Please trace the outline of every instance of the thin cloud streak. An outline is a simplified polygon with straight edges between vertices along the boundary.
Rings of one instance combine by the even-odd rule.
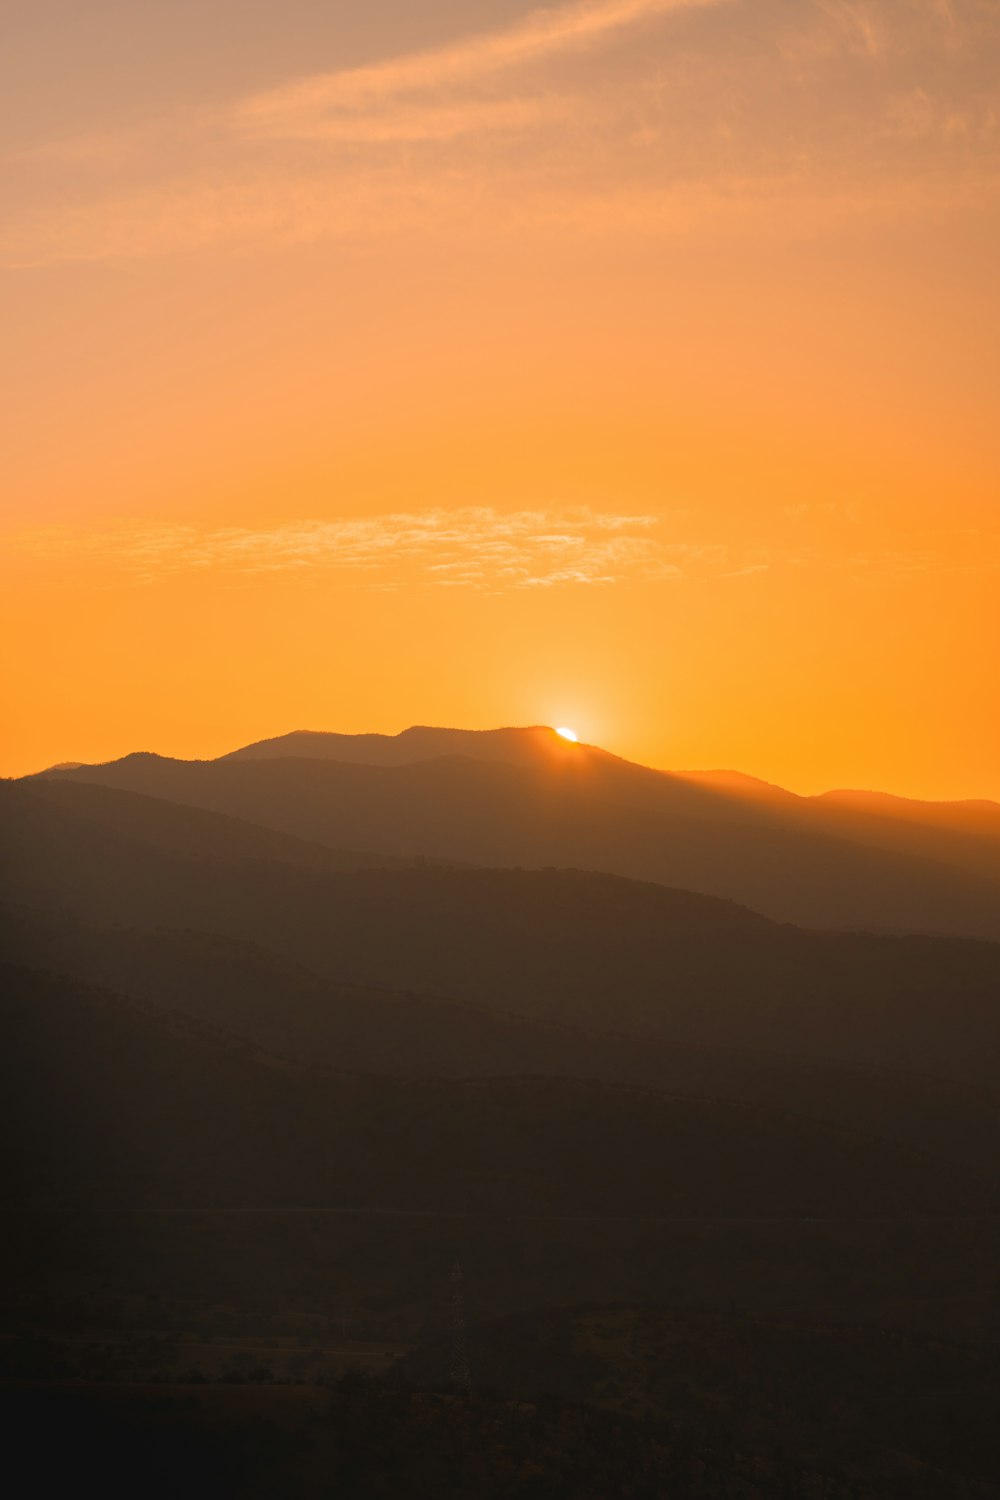
[[[943,36],[960,38],[953,12],[939,0],[915,0],[902,12],[888,0],[825,0],[763,23],[755,51],[715,24],[669,68],[670,48],[656,66],[657,83],[640,67],[640,85],[588,91],[581,81],[515,71],[537,59],[568,57],[645,20],[733,5],[734,0],[578,0],[528,17],[504,30],[362,67],[320,74],[198,114],[182,112],[121,138],[98,133],[44,145],[17,158],[55,174],[53,192],[32,186],[0,235],[0,264],[20,268],[316,243],[431,233],[455,242],[514,234],[595,238],[731,236],[764,240],[816,236],[853,220],[875,225],[925,217],[994,213],[1000,185],[996,155],[1000,109],[990,77],[969,58],[989,55],[1000,26],[978,11],[959,84],[939,68]],[[834,56],[862,89],[849,117],[812,111],[800,74],[822,100],[834,74],[810,67]],[[742,90],[759,104],[790,87],[800,130],[768,135],[768,108],[759,107],[759,139],[737,111],[719,134]],[[920,65],[919,83],[872,65],[885,49]]]
[[[407,55],[386,62],[310,76],[289,85],[255,95],[238,106],[235,116],[247,130],[274,137],[296,136],[314,120],[317,111],[365,109],[387,99],[477,81],[514,67],[592,43],[614,32],[670,12],[719,6],[729,0],[595,0],[581,0],[558,8],[532,12],[526,19],[504,30],[483,34],[440,48]]]
[[[161,522],[126,524],[86,532],[67,526],[36,528],[7,537],[7,553],[42,566],[65,564],[98,570],[107,582],[144,586],[195,575],[246,587],[270,579],[379,592],[407,589],[471,589],[490,594],[687,580],[724,583],[759,576],[781,566],[853,574],[858,581],[909,577],[933,573],[991,574],[1000,567],[997,535],[974,532],[960,538],[942,532],[939,544],[925,537],[911,547],[848,548],[840,555],[789,544],[788,539],[735,547],[723,543],[677,539],[685,512],[619,514],[592,510],[525,509],[506,513],[490,506],[319,520],[310,519],[259,527],[217,527]]]
[[[413,585],[498,591],[577,585],[610,585],[626,581],[678,576],[683,556],[697,557],[699,549],[666,543],[654,534],[663,519],[650,514],[618,515],[585,510],[563,513],[538,509],[503,513],[488,507],[304,522],[261,528],[152,524],[125,527],[84,535],[57,527],[21,534],[20,548],[40,562],[76,559],[147,584],[172,575],[202,571],[251,579],[275,575],[334,574],[360,588],[387,589]]]
[[[447,236],[452,247],[480,234],[486,210],[493,239],[530,232],[551,243],[571,233],[580,240],[667,239],[736,234],[755,243],[813,238],[845,223],[894,224],[926,217],[994,213],[1000,200],[1000,177],[967,172],[925,180],[881,181],[823,191],[795,172],[770,176],[723,175],[713,182],[675,183],[613,191],[546,191],[544,182],[471,183],[464,175],[452,180],[431,172],[411,175],[391,167],[383,172],[239,177],[201,182],[174,182],[142,192],[34,214],[0,232],[0,265],[16,269],[72,262],[123,261],[260,244],[291,247],[329,240],[376,239],[405,233]]]
[[[612,33],[671,12],[711,8],[736,3],[732,0],[577,0],[569,6],[534,11],[516,25],[437,48],[355,68],[313,75],[246,97],[230,106],[196,113],[187,112],[120,133],[92,132],[6,151],[7,161],[114,167],[127,162],[149,145],[171,139],[189,146],[233,137],[338,144],[365,144],[448,141],[464,135],[517,131],[567,113],[567,102],[553,97],[458,98],[439,105],[420,101],[420,94],[472,83],[523,64],[594,43]]]
[[[376,145],[415,142],[444,142],[473,134],[487,135],[520,131],[567,116],[574,101],[548,94],[536,97],[465,98],[446,103],[399,104],[395,107],[357,113],[318,114],[300,118],[291,134],[299,143],[324,142],[336,144]],[[96,132],[42,143],[5,153],[10,162],[69,167],[120,168],[169,142],[188,148],[226,140],[233,120],[215,113],[208,115],[183,114],[119,134]]]

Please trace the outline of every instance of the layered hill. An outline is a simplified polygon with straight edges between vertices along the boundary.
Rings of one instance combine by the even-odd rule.
[[[940,1340],[995,1335],[996,1232],[1000,1205],[1000,944],[960,934],[996,931],[998,846],[993,805],[916,805],[860,793],[805,799],[728,773],[667,777],[537,729],[480,735],[417,729],[397,738],[296,736],[200,764],[142,756],[0,784],[0,1029],[3,1143],[5,1357],[20,1378],[123,1380],[197,1378],[245,1355],[275,1373],[325,1369],[349,1336],[420,1344],[396,1374],[435,1387],[453,1384],[456,1258],[464,1268],[473,1381],[494,1386],[514,1413],[554,1413],[578,1473],[581,1437],[606,1420],[650,1437],[683,1493],[987,1494],[996,1358]],[[417,1415],[394,1430],[410,1474],[415,1436],[440,1403],[451,1445],[459,1397],[380,1394],[377,1449],[392,1401]],[[325,1492],[331,1472],[311,1426],[294,1450]],[[663,1489],[643,1456],[643,1484]]]
[[[181,762],[141,753],[107,765],[45,773],[48,783],[82,782],[145,794],[250,821],[296,838],[396,859],[428,858],[491,866],[559,866],[597,870],[724,897],[778,920],[814,927],[933,932],[1000,938],[1000,816],[994,804],[917,804],[855,794],[803,799],[732,775],[673,775],[636,766],[591,747],[569,744],[547,729],[471,732],[415,729],[396,737],[296,735],[262,743],[213,762]]]
[[[864,1214],[969,1211],[982,1203],[982,1179],[860,1132],[829,1129],[774,1109],[568,1079],[448,1081],[339,1077],[289,1063],[113,994],[14,968],[1,972],[0,1033],[9,1074],[5,1095],[7,1207],[190,1210],[368,1211],[393,1213],[662,1216]]]
[[[712,1442],[723,1423],[738,1454],[764,1450],[779,1453],[790,1430],[817,1469],[865,1474],[867,1493],[904,1498],[920,1492],[964,1497],[991,1494],[996,1470],[995,1405],[991,1395],[1000,1374],[997,1352],[909,1337],[887,1338],[879,1328],[751,1319],[741,1315],[615,1305],[523,1314],[473,1326],[468,1332],[468,1360],[477,1386],[515,1398],[582,1400],[623,1413],[665,1420],[700,1444]],[[437,1390],[447,1383],[451,1342],[443,1330],[399,1362],[402,1379]],[[757,1470],[757,1494],[808,1494],[811,1483]]]
[[[199,775],[278,775],[299,797],[295,826],[265,825],[253,797],[226,812],[63,774],[0,786],[0,968],[6,1316],[30,1373],[50,1345],[65,1366],[107,1372],[155,1360],[161,1334],[193,1329],[213,1352],[224,1328],[253,1333],[268,1364],[343,1339],[345,1326],[408,1341],[451,1316],[449,1272],[460,1255],[468,1279],[469,1347],[478,1379],[533,1401],[568,1367],[577,1397],[622,1411],[666,1414],[674,1449],[682,1416],[701,1452],[751,1381],[738,1448],[787,1444],[790,1422],[814,1472],[845,1451],[844,1412],[880,1402],[875,1420],[851,1419],[851,1462],[910,1494],[913,1474],[948,1461],[957,1478],[937,1494],[963,1494],[971,1447],[988,1441],[991,1393],[984,1361],[919,1344],[920,1372],[907,1384],[916,1346],[849,1329],[861,1319],[988,1337],[993,1320],[1000,1116],[994,1066],[1000,1043],[1000,944],[952,937],[800,929],[721,898],[606,873],[563,868],[482,868],[403,841],[371,854],[311,791],[325,777],[444,778],[539,788],[571,766],[622,779],[615,815],[643,820],[646,774],[600,759],[555,761],[549,772],[465,756],[394,767],[261,759],[200,768]],[[721,1308],[747,1303],[779,1319],[769,1332],[733,1315],[695,1327],[635,1303],[651,1298],[696,1306],[706,1297]],[[433,1382],[452,1343],[430,1340],[400,1373]],[[678,785],[706,828],[720,823],[717,790]],[[951,1458],[953,1392],[976,1412]],[[566,1306],[624,1299],[634,1311],[576,1316]],[[883,1429],[891,1430],[892,1459],[869,1459]],[[499,838],[502,809],[483,807],[484,824]],[[835,1333],[812,1336],[816,1316],[835,1319]],[[880,1387],[857,1394],[856,1381],[872,1370]]]
[[[0,948],[57,972],[156,1007],[160,1012],[290,1063],[340,1074],[436,1079],[571,1078],[653,1089],[688,1098],[705,1098],[772,1107],[819,1124],[868,1133],[946,1160],[983,1163],[992,1181],[992,1163],[1000,1157],[1000,1098],[978,1068],[949,1077],[901,1067],[897,1055],[880,1064],[843,1057],[803,1056],[748,1038],[744,1046],[679,1041],[676,1036],[634,1035],[602,1025],[542,1020],[466,1001],[333,981],[253,944],[192,930],[97,927],[0,908]]]
[[[354,764],[400,766],[456,756],[488,762],[502,762],[533,767],[560,750],[560,741],[554,741],[552,730],[546,726],[512,727],[481,731],[425,726],[412,726],[396,735],[299,731],[249,744],[219,758],[224,761],[302,758]],[[615,758],[590,746],[583,748],[592,756],[596,754],[609,761]],[[64,766],[51,769],[75,769],[79,766]]]
[[[1000,1016],[1000,945],[954,939],[808,931],[774,923],[732,902],[610,876],[567,870],[469,869],[418,863],[385,868],[317,869],[291,844],[293,862],[242,850],[248,837],[244,824],[234,824],[231,858],[223,859],[219,816],[187,810],[187,848],[179,848],[167,802],[151,812],[147,797],[45,780],[0,787],[0,830],[6,857],[0,869],[0,899],[12,915],[8,951],[34,966],[56,951],[50,939],[34,937],[24,915],[54,913],[89,926],[198,930],[256,946],[329,982],[476,1004],[534,1020],[658,1037],[676,1047],[746,1049],[872,1067],[903,1068],[992,1085]],[[135,826],[165,828],[162,843],[126,834],[134,803]]]

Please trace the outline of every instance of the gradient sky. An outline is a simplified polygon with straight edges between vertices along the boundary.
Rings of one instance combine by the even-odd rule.
[[[201,756],[294,728],[395,731],[410,723],[562,723],[626,756],[666,767],[736,767],[805,791],[853,784],[923,796],[1000,796],[1000,298],[1000,0],[600,0],[535,7],[523,0],[87,0],[18,0],[5,8],[0,63],[5,214],[0,229],[3,490],[0,550],[3,722],[0,773],[19,774],[60,759],[104,759],[138,748]]]

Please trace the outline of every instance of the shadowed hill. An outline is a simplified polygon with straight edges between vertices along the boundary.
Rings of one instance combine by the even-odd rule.
[[[787,1432],[769,1446],[755,1433],[735,1451],[729,1432],[631,1420],[629,1416],[556,1400],[537,1402],[460,1395],[447,1380],[439,1391],[414,1390],[351,1372],[321,1388],[295,1390],[267,1385],[188,1386],[172,1403],[161,1387],[103,1385],[16,1389],[7,1395],[10,1464],[30,1468],[40,1494],[70,1494],[81,1471],[100,1473],[103,1500],[133,1500],[141,1472],[143,1500],[214,1500],[237,1495],[243,1500],[341,1500],[385,1500],[388,1495],[420,1500],[507,1500],[514,1494],[533,1500],[637,1500],[760,1500],[761,1494],[843,1500],[872,1500],[873,1492],[846,1472],[837,1452],[801,1453]],[[894,1457],[903,1483],[879,1490],[878,1500],[914,1500],[913,1473],[920,1473],[922,1500],[993,1500],[996,1490],[970,1486],[964,1475],[934,1473],[932,1490],[909,1449]]]
[[[833,790],[805,800],[813,804],[847,809],[938,828],[947,828],[979,837],[1000,837],[1000,804],[986,799],[967,799],[953,802],[923,801],[876,792],[852,790]]]
[[[501,762],[535,769],[584,762],[613,777],[617,795],[623,795],[628,777],[633,794],[641,783],[649,793],[669,785],[678,808],[684,803],[684,788],[699,789],[725,800],[713,810],[728,816],[781,813],[789,823],[835,835],[941,857],[952,851],[956,863],[979,861],[995,874],[1000,860],[1000,804],[985,799],[950,802],[921,801],[872,791],[838,790],[805,797],[758,778],[731,770],[663,772],[630,763],[592,745],[568,745],[547,726],[476,731],[415,726],[394,736],[367,734],[354,735],[299,731],[240,748],[220,760],[277,759],[311,759],[383,766],[400,766],[456,756],[487,762]],[[688,800],[704,816],[713,816],[711,799]],[[926,833],[962,836],[927,844]],[[49,770],[80,770],[78,762]]]
[[[139,794],[122,795],[115,788],[40,777],[24,784],[0,783],[0,811],[7,837],[7,848],[0,856],[0,870],[11,883],[30,889],[36,879],[44,880],[53,860],[73,864],[75,858],[102,863],[101,844],[105,844],[109,860],[114,850],[121,859],[129,848],[138,861],[143,850],[161,857],[233,865],[273,862],[305,870],[338,871],[400,864],[390,857],[344,851],[238,818]]]
[[[90,925],[202,929],[258,945],[328,981],[469,1001],[537,1019],[662,1037],[674,1046],[745,1048],[881,1067],[915,1069],[992,1083],[999,1020],[1000,946],[959,940],[807,932],[777,925],[729,902],[608,876],[571,871],[481,870],[427,866],[339,871],[259,859],[208,860],[200,853],[139,843],[118,831],[132,801],[148,817],[147,802],[124,793],[103,793],[115,813],[104,824],[48,799],[48,783],[0,786],[0,826],[6,858],[0,870],[0,897],[10,909],[63,912]],[[90,798],[92,788],[64,786],[56,799]]]
[[[448,1321],[449,1270],[459,1253],[466,1273],[475,1375],[521,1399],[547,1494],[555,1472],[534,1399],[567,1371],[587,1417],[558,1429],[578,1477],[583,1429],[652,1412],[623,1442],[662,1428],[668,1490],[712,1494],[985,1495],[993,1460],[993,1366],[982,1357],[846,1326],[864,1317],[975,1333],[992,1327],[1000,1128],[994,1072],[1000,1034],[1000,945],[954,938],[801,930],[713,896],[586,870],[464,867],[394,856],[498,845],[569,848],[582,823],[587,849],[631,829],[631,851],[698,845],[787,856],[789,832],[742,801],[738,837],[720,791],[669,782],[670,815],[649,801],[658,776],[585,754],[533,767],[460,757],[395,767],[264,759],[193,766],[131,757],[127,774],[181,788],[161,798],[63,774],[0,786],[0,949],[18,963],[0,965],[5,1295],[15,1333],[2,1350],[29,1382],[48,1366],[54,1379],[131,1380],[153,1360],[157,1380],[208,1377],[253,1333],[255,1382],[340,1354],[348,1319],[362,1336],[411,1340],[422,1321]],[[286,1441],[323,1494],[330,1484],[329,1432],[314,1425]],[[730,1315],[676,1320],[633,1304],[662,1296],[698,1304],[706,1293]],[[875,882],[921,861],[845,844]],[[297,1470],[262,1467],[256,1446],[246,1464],[265,1492],[297,1493]],[[457,1473],[453,1399],[432,1446],[447,1448],[429,1493]],[[431,1341],[402,1371],[434,1382],[455,1341]],[[361,1441],[365,1474],[386,1443],[382,1397]],[[384,853],[350,855],[349,829],[385,830]],[[408,1477],[424,1414],[394,1431]],[[743,1296],[779,1315],[768,1329],[735,1314]],[[665,1492],[644,1448],[640,1476],[648,1494]],[[233,1437],[244,1453],[261,1438],[259,1420]],[[537,1472],[504,1467],[497,1494]],[[619,1493],[624,1468],[616,1456],[603,1491]],[[716,1485],[715,1452],[741,1483]],[[426,840],[442,807],[448,838]],[[582,1317],[557,1309],[590,1301]]]
[[[774,819],[786,827],[945,862],[996,879],[1000,878],[1000,804],[983,799],[954,802],[927,802],[875,792],[840,790],[804,797],[754,777],[732,771],[665,773],[634,765],[593,746],[568,746],[545,727],[475,731],[414,727],[394,736],[298,732],[239,749],[225,759],[306,758],[395,767],[455,755],[490,762],[502,762],[537,769],[583,761],[602,770],[618,796],[663,797],[668,785],[676,810],[695,810],[702,817]],[[685,799],[684,787],[710,793],[723,801]]]
[[[762,1321],[741,1316],[650,1307],[611,1306],[565,1309],[498,1319],[469,1328],[468,1356],[476,1387],[508,1396],[584,1400],[620,1412],[666,1420],[707,1444],[725,1427],[737,1452],[780,1450],[790,1431],[816,1466],[865,1475],[870,1488],[853,1487],[855,1492],[909,1500],[915,1494],[968,1496],[993,1493],[998,1458],[994,1393],[1000,1374],[997,1352],[909,1337],[887,1337],[884,1329]],[[399,1375],[418,1386],[447,1389],[452,1340],[441,1332],[399,1361]],[[813,1487],[805,1480],[772,1483],[770,1475],[756,1492],[761,1495],[803,1495]]]
[[[288,743],[276,742],[265,757],[240,753],[217,762],[180,762],[147,755],[45,776],[45,782],[82,781],[139,792],[253,821],[293,836],[397,858],[431,858],[496,866],[564,866],[600,870],[734,899],[776,919],[811,926],[933,931],[1000,938],[1000,838],[959,826],[945,820],[902,818],[783,793],[751,794],[730,779],[724,785],[647,770],[540,729],[487,732],[481,738],[458,731],[414,730],[393,739],[320,737],[322,753],[351,755],[351,763],[316,757],[313,737],[292,736],[294,746],[310,752],[295,759],[271,757]],[[463,754],[427,759],[434,750],[462,745]],[[371,764],[362,759],[370,755],[393,761],[411,755],[405,763]]]
[[[979,1178],[859,1133],[833,1130],[766,1108],[569,1080],[535,1079],[452,1082],[337,1077],[294,1067],[117,996],[24,970],[5,969],[0,1014],[8,1086],[4,1094],[7,1206],[172,1209],[340,1208],[414,1212],[556,1215],[774,1215],[959,1211],[982,1202]]]
[[[440,1078],[533,1076],[570,1077],[644,1086],[675,1094],[770,1105],[822,1123],[882,1136],[945,1157],[992,1163],[1000,1146],[1000,1098],[985,1087],[895,1068],[865,1067],[744,1047],[685,1045],[574,1024],[535,1020],[464,1002],[332,982],[253,945],[194,931],[93,928],[44,918],[16,920],[0,907],[0,950],[17,951],[54,972],[68,974],[192,1019],[292,1062],[337,1072]]]
[[[922,801],[875,792],[840,790],[805,797],[736,772],[683,773],[690,783],[726,796],[738,804],[764,808],[790,825],[921,858],[932,857],[995,879],[1000,865],[1000,804],[986,800],[943,802]]]
[[[570,746],[546,726],[516,727],[479,731],[414,725],[394,736],[379,734],[344,734],[325,732],[298,731],[248,745],[219,758],[224,761],[300,758],[391,767],[408,765],[436,759],[460,756],[470,759],[534,767],[562,754],[564,759],[583,753],[611,762],[618,759],[591,746]]]

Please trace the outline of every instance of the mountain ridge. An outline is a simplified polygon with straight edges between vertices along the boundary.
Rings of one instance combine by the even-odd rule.
[[[552,730],[441,731],[417,727],[401,736],[352,740],[354,760],[276,754],[291,747],[287,739],[267,743],[266,753],[190,762],[139,752],[118,761],[25,778],[19,785],[99,784],[213,811],[332,848],[366,850],[378,860],[426,858],[479,866],[563,867],[596,870],[732,900],[774,919],[806,926],[947,932],[990,939],[1000,938],[1000,821],[960,804],[857,803],[857,799],[805,799],[765,786],[676,775],[632,764],[597,749],[563,740]],[[364,760],[375,741],[381,761]]]
[[[1000,800],[982,797],[946,798],[918,798],[878,788],[837,786],[815,793],[800,793],[759,776],[730,767],[680,768],[648,766],[591,743],[564,740],[552,725],[512,725],[481,729],[414,724],[394,734],[379,732],[347,732],[298,729],[247,743],[217,756],[199,757],[170,756],[147,750],[133,751],[98,762],[70,761],[57,763],[15,780],[147,760],[199,765],[258,759],[319,759],[351,764],[400,765],[464,753],[473,758],[517,763],[539,749],[595,757],[656,776],[701,783],[721,790],[729,785],[807,804],[830,799],[874,799],[900,807],[937,809],[956,808],[983,811],[1000,819]]]

